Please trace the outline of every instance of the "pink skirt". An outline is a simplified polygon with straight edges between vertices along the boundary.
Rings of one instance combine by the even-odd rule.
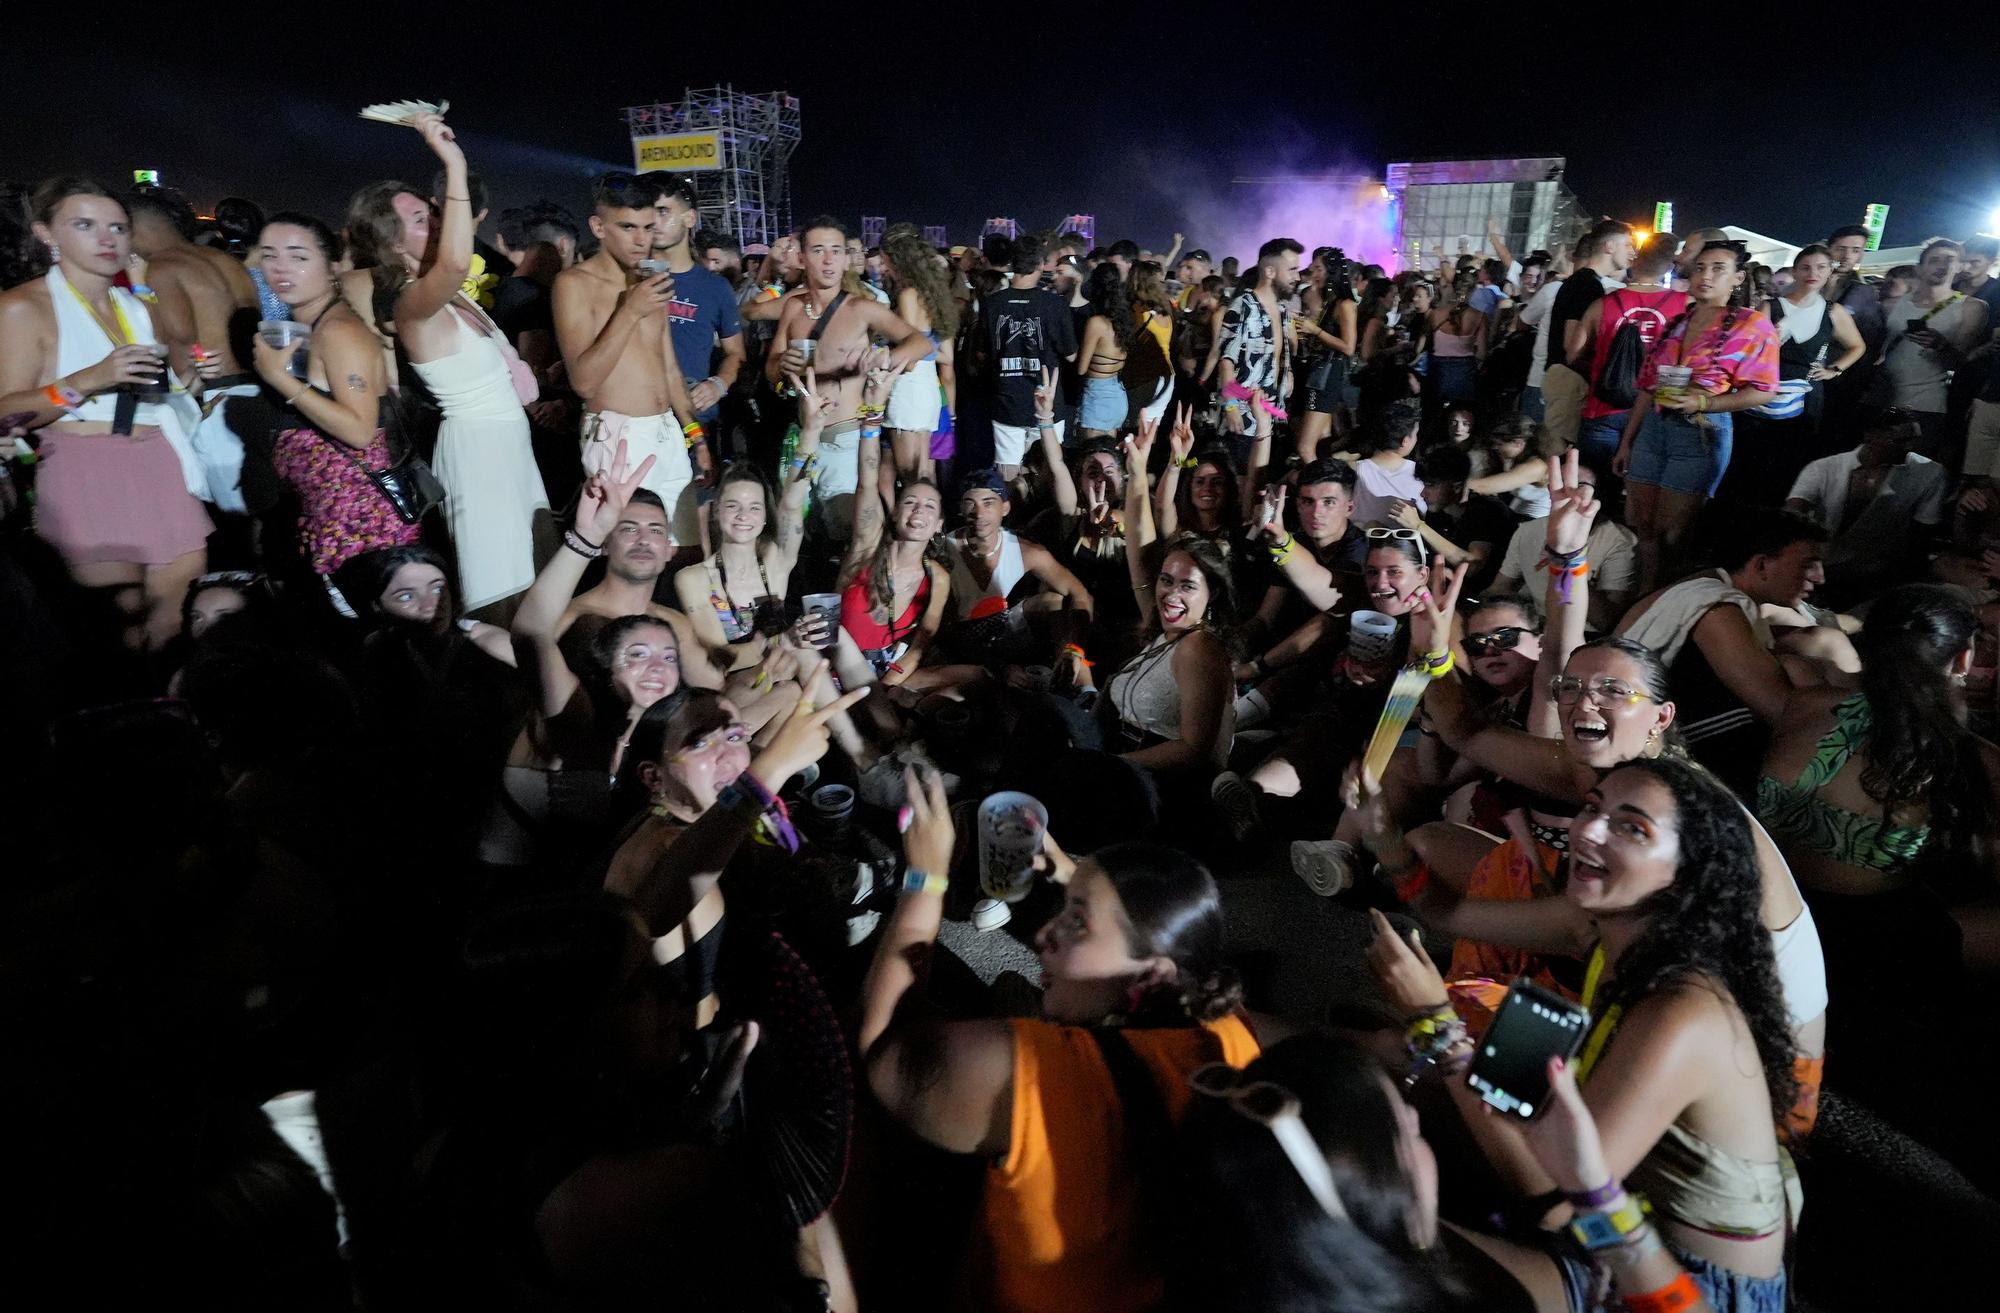
[[[139,428],[130,436],[64,433],[60,424],[43,430],[36,484],[35,530],[72,566],[108,562],[164,566],[204,547],[213,525],[202,503],[187,491],[181,464],[171,444],[154,428]]]

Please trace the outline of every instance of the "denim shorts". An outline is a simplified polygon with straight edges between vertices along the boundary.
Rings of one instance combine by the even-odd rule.
[[[1740,1274],[1688,1253],[1676,1245],[1668,1244],[1668,1248],[1681,1264],[1715,1313],[1786,1313],[1788,1276],[1782,1269],[1774,1277],[1762,1278]],[[1608,1308],[1623,1307],[1614,1294],[1609,1304],[1598,1302],[1593,1298],[1597,1272],[1573,1250],[1566,1247],[1552,1250],[1561,1274],[1570,1313],[1599,1313]]]
[[[1576,443],[1586,460],[1596,460],[1606,472],[1621,443],[1628,412],[1620,411],[1609,415],[1582,419]]]
[[[1726,413],[1705,413],[1706,428],[1675,412],[1649,411],[1634,442],[1626,481],[1693,496],[1712,497],[1728,467],[1732,445],[1732,417]]]
[[[1114,433],[1124,425],[1129,409],[1129,400],[1122,381],[1114,378],[1094,378],[1086,380],[1080,401],[1078,421],[1079,428]]]

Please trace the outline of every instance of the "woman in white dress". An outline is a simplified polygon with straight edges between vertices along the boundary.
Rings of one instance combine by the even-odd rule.
[[[461,291],[472,259],[473,222],[465,158],[441,116],[425,114],[412,123],[439,157],[446,171],[441,222],[435,223],[430,202],[400,182],[377,183],[356,194],[349,208],[349,233],[358,263],[371,265],[375,322],[392,324],[395,339],[444,414],[431,464],[447,493],[444,508],[456,559],[459,591],[466,612],[498,607],[525,592],[535,577],[533,530],[535,511],[548,509],[548,498],[533,457],[525,405],[537,399],[537,383],[493,321]]]

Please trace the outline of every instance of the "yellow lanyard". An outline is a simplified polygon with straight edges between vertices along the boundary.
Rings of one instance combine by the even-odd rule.
[[[116,332],[103,318],[96,309],[65,277],[62,281],[72,295],[104,332],[114,347],[135,344],[136,338],[124,314],[122,306],[112,291],[107,290],[107,297],[110,301],[117,324]]]
[[[1586,1040],[1576,1066],[1576,1076],[1579,1082],[1584,1081],[1603,1054],[1622,1016],[1622,1007],[1614,1005],[1598,1016]],[[1588,965],[1581,1000],[1584,1007],[1592,1007],[1606,962],[1604,950],[1601,945],[1594,949]]]

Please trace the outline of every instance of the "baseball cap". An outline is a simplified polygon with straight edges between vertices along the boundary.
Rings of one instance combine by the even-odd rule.
[[[770,254],[770,246],[760,242],[750,244],[744,247],[742,253],[746,256],[761,256]]]
[[[993,466],[968,473],[960,482],[959,493],[960,499],[972,491],[984,490],[992,492],[1004,499],[1010,499],[1010,493],[1005,481]]]

